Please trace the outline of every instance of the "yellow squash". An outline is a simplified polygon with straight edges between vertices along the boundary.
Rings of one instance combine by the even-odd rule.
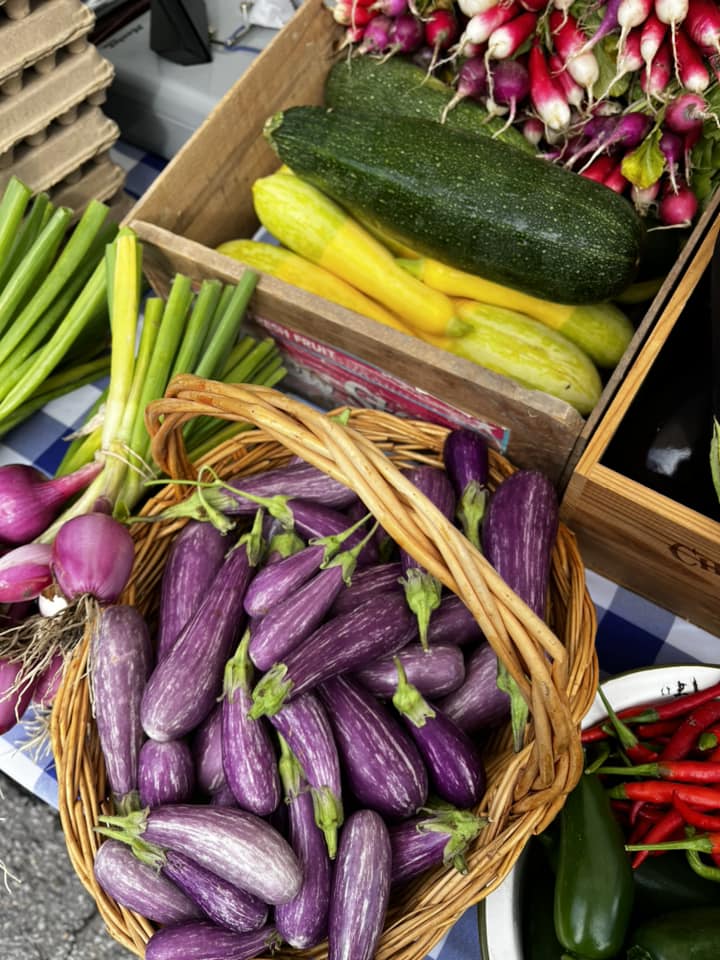
[[[265,273],[405,333],[413,335],[407,325],[389,311],[326,269],[284,248],[268,243],[243,239],[227,241],[218,247],[217,251],[243,263],[254,269]]]
[[[417,259],[402,258],[397,261],[407,271],[431,287],[452,297],[459,297],[509,309],[526,315],[559,332],[578,346],[600,367],[611,368],[617,364],[625,351],[634,332],[631,322],[621,310],[609,302],[592,305],[568,305],[547,301],[448,266],[434,259],[425,257]]]
[[[262,225],[282,244],[297,254],[330,271],[384,306],[417,332],[421,331],[436,336],[454,337],[467,329],[457,318],[452,300],[444,294],[425,285],[400,267],[391,253],[376,240],[338,205],[310,184],[295,176],[280,172],[256,180],[252,186],[255,211]]]
[[[504,375],[527,387],[547,393],[566,401],[585,416],[591,411],[599,399],[602,388],[601,378],[591,359],[578,347],[560,333],[523,314],[504,308],[467,300],[456,300],[455,304],[458,314],[471,328],[469,332],[458,338],[438,338],[425,335],[423,339],[494,372]]]

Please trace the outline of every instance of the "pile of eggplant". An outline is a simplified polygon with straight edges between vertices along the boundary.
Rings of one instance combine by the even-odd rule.
[[[306,949],[327,940],[330,960],[368,960],[374,956],[392,891],[433,867],[466,870],[464,853],[486,824],[478,813],[486,786],[482,744],[489,731],[509,721],[512,690],[498,680],[498,660],[466,606],[390,539],[351,490],[297,457],[285,466],[228,481],[203,481],[185,501],[166,510],[164,517],[189,517],[169,549],[160,585],[157,614],[152,621],[122,602],[103,608],[92,631],[89,689],[115,811],[97,828],[104,837],[93,864],[97,882],[112,899],[150,919],[157,928],[146,946],[146,960],[243,960],[287,945]],[[509,585],[543,616],[558,518],[555,490],[544,474],[519,470],[488,492],[488,447],[480,434],[459,428],[449,433],[443,449],[444,468],[422,464],[404,470],[417,487],[483,551]]]

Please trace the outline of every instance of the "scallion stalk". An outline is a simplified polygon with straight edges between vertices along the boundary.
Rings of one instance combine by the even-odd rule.
[[[8,279],[28,252],[54,212],[54,206],[50,203],[49,196],[45,193],[41,193],[35,196],[29,212],[25,217],[17,232],[15,240],[10,251],[0,270],[0,290],[4,287]]]
[[[10,253],[32,194],[30,188],[13,175],[8,182],[0,202],[0,264],[4,264]]]
[[[213,378],[221,367],[238,334],[239,327],[243,320],[248,304],[256,285],[259,276],[255,271],[246,270],[237,285],[233,289],[227,305],[194,371],[197,376],[203,378]]]

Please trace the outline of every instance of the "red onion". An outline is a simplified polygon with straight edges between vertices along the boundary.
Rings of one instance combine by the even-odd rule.
[[[126,527],[118,521],[104,513],[89,513],[69,519],[59,528],[52,547],[51,569],[58,586],[68,600],[89,594],[101,602],[110,603],[117,599],[128,581],[134,560],[134,544]]]
[[[0,603],[17,603],[35,598],[48,586],[52,583],[52,574],[50,569],[51,549],[49,545],[30,543],[15,548],[0,557]]]
[[[19,689],[16,689],[17,679],[22,667],[21,662],[10,662],[0,659],[0,735],[4,734],[13,727],[24,714],[32,698],[35,684],[31,681],[19,685]]]
[[[40,674],[33,692],[32,698],[33,702],[43,708],[49,708],[52,704],[61,684],[65,659],[62,653],[55,653],[49,664]]]
[[[13,544],[27,544],[42,533],[56,517],[68,499],[85,488],[102,469],[102,463],[91,463],[66,476],[49,479],[39,470],[29,465],[19,464],[10,464],[0,467],[0,540]]]

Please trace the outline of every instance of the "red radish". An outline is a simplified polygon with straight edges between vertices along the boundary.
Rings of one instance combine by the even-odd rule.
[[[590,51],[597,43],[616,29],[618,25],[617,14],[619,5],[622,0],[608,0],[605,6],[605,11],[601,22],[591,38],[586,41],[581,49],[582,53]]]
[[[677,192],[678,186],[677,176],[683,155],[683,140],[681,136],[669,130],[664,130],[659,141],[659,148],[665,159],[668,174],[672,190]]]
[[[694,193],[686,183],[678,183],[677,191],[668,190],[660,201],[658,208],[659,219],[665,226],[682,227],[689,226],[697,213],[698,203]]]
[[[453,10],[439,8],[432,11],[424,20],[424,26],[425,42],[432,48],[433,56],[427,72],[432,72],[437,61],[438,56],[441,50],[447,50],[455,41],[458,35],[458,23]]]
[[[459,42],[459,51],[464,55],[467,43],[484,44],[488,41],[493,32],[507,22],[515,18],[521,11],[516,2],[506,3],[499,2],[492,7],[473,16],[466,25]]]
[[[705,99],[697,93],[683,93],[668,103],[665,108],[664,121],[667,127],[675,133],[683,135],[689,132],[701,130],[704,122],[709,116]]]
[[[641,28],[636,28],[629,33],[624,49],[618,49],[616,60],[616,73],[599,99],[602,103],[614,85],[624,76],[638,72],[644,67],[644,61],[640,52],[641,34]]]
[[[486,93],[488,77],[484,59],[479,57],[466,59],[458,72],[456,90],[454,95],[444,108],[440,118],[441,122],[445,122],[448,114],[457,104],[467,97],[478,98]]]
[[[630,193],[631,199],[635,208],[641,217],[647,217],[655,207],[660,188],[660,180],[658,180],[648,188],[641,188],[633,184]]]
[[[689,37],[683,28],[679,28],[675,35],[675,51],[677,78],[681,86],[692,93],[699,93],[707,88],[710,82],[710,75],[701,52]]]
[[[493,94],[494,102],[501,107],[509,109],[507,121],[493,136],[497,137],[514,122],[518,106],[529,94],[529,77],[527,69],[520,60],[501,60],[496,66],[492,74]]]
[[[457,5],[462,13],[469,19],[476,15],[496,6],[498,0],[458,0]]]
[[[492,59],[505,60],[513,56],[521,45],[532,35],[536,28],[538,19],[535,13],[525,12],[502,25],[494,30],[488,39],[486,54],[486,61]]]
[[[575,81],[587,91],[588,95],[592,100],[594,86],[599,78],[599,65],[594,53],[587,49],[587,38],[571,15],[565,15],[557,11],[552,11],[549,21],[555,49],[564,63],[565,67]]]
[[[692,41],[701,47],[720,52],[720,9],[714,0],[689,0],[685,22],[685,27]]]
[[[388,16],[381,14],[377,14],[367,25],[364,30],[364,34],[362,40],[356,49],[357,53],[361,54],[372,53],[382,53],[387,50],[390,45],[390,31],[392,24],[391,20]]]
[[[610,171],[603,181],[605,186],[622,195],[628,185],[628,181],[621,172],[621,163],[615,163]]]
[[[343,41],[340,45],[340,49],[358,44],[361,42],[365,31],[365,27],[359,27],[347,26],[345,32]]]
[[[416,51],[421,47],[424,40],[424,31],[421,21],[408,12],[393,18],[389,33],[390,47],[388,54],[392,55],[396,53],[408,55]]]
[[[565,65],[560,57],[557,53],[552,53],[549,58],[549,66],[552,76],[560,85],[570,105],[576,108],[580,108],[585,99],[585,90],[574,80],[569,71],[565,69]]]
[[[544,135],[544,126],[540,120],[534,116],[529,116],[523,121],[522,128],[522,132],[524,136],[533,146],[538,146]]]
[[[640,52],[646,68],[646,73],[649,73],[654,58],[661,46],[665,37],[667,30],[667,24],[661,21],[653,11],[650,15],[641,29],[640,38]]]
[[[539,13],[545,9],[547,5],[547,0],[519,0],[520,6],[524,9],[530,12]]]
[[[617,10],[618,24],[621,29],[620,37],[618,43],[618,51],[623,49],[630,31],[637,27],[642,27],[653,9],[653,0],[621,0]]]
[[[570,121],[570,106],[559,85],[550,75],[549,68],[539,41],[536,39],[530,51],[528,65],[530,88],[530,98],[534,108],[544,123],[551,131],[560,132],[568,128]]]
[[[613,167],[613,161],[608,155],[598,157],[580,171],[580,175],[600,183],[604,183],[605,179],[610,173]]]
[[[406,13],[407,9],[407,0],[375,0],[371,4],[371,9],[375,10],[379,13],[394,18]]]
[[[640,75],[640,86],[649,99],[662,96],[673,76],[673,52],[671,43],[666,38],[657,53],[648,72]]]

